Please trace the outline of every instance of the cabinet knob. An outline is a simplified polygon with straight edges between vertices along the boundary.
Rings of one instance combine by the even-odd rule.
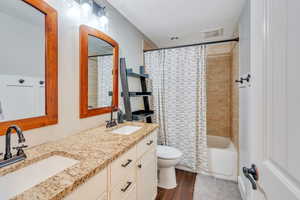
[[[139,168],[141,169],[142,168],[142,164],[139,164],[138,167]]]

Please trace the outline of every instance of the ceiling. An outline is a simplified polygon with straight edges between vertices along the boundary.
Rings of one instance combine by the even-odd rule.
[[[141,31],[153,41],[157,46],[162,47],[196,43],[204,41],[216,40],[228,38],[232,38],[233,34],[236,30],[239,17],[244,4],[246,0],[107,0],[113,6]],[[216,29],[223,28],[223,35],[215,37],[205,38],[203,32],[215,30]],[[171,36],[180,38],[176,40],[171,40]]]

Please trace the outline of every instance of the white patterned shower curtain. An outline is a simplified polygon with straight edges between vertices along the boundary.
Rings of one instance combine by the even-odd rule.
[[[206,118],[206,46],[192,46],[182,48],[157,50],[158,51],[150,51],[145,53],[145,65],[150,77],[150,83],[153,93],[153,108],[155,112],[154,121],[160,124],[159,133],[159,143],[175,147],[179,149],[184,153],[180,165],[194,172],[199,172],[203,170],[207,170],[207,151]]]

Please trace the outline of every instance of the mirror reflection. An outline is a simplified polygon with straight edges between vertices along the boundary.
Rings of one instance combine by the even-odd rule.
[[[0,122],[41,116],[45,115],[45,30],[45,15],[38,10],[24,2],[19,0],[0,0],[0,22],[1,26],[0,37],[0,107]]]
[[[93,36],[89,35],[88,38],[88,108],[91,109],[111,106],[112,102],[112,98],[111,94],[113,85],[113,78],[112,74],[113,66],[113,52],[114,48],[110,44],[105,41]]]

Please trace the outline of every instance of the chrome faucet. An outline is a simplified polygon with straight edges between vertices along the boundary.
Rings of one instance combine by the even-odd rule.
[[[18,138],[18,143],[20,144],[25,142],[25,138],[20,127],[16,126],[17,125],[12,125],[7,129],[5,139],[6,143],[5,144],[5,152],[3,160],[0,160],[0,168],[20,161],[26,159],[26,155],[23,150],[23,148],[25,148],[28,146],[23,144],[23,145],[16,147],[12,148],[17,150],[17,154],[14,156],[12,155],[11,150],[11,134],[13,130],[15,130],[17,134]]]

